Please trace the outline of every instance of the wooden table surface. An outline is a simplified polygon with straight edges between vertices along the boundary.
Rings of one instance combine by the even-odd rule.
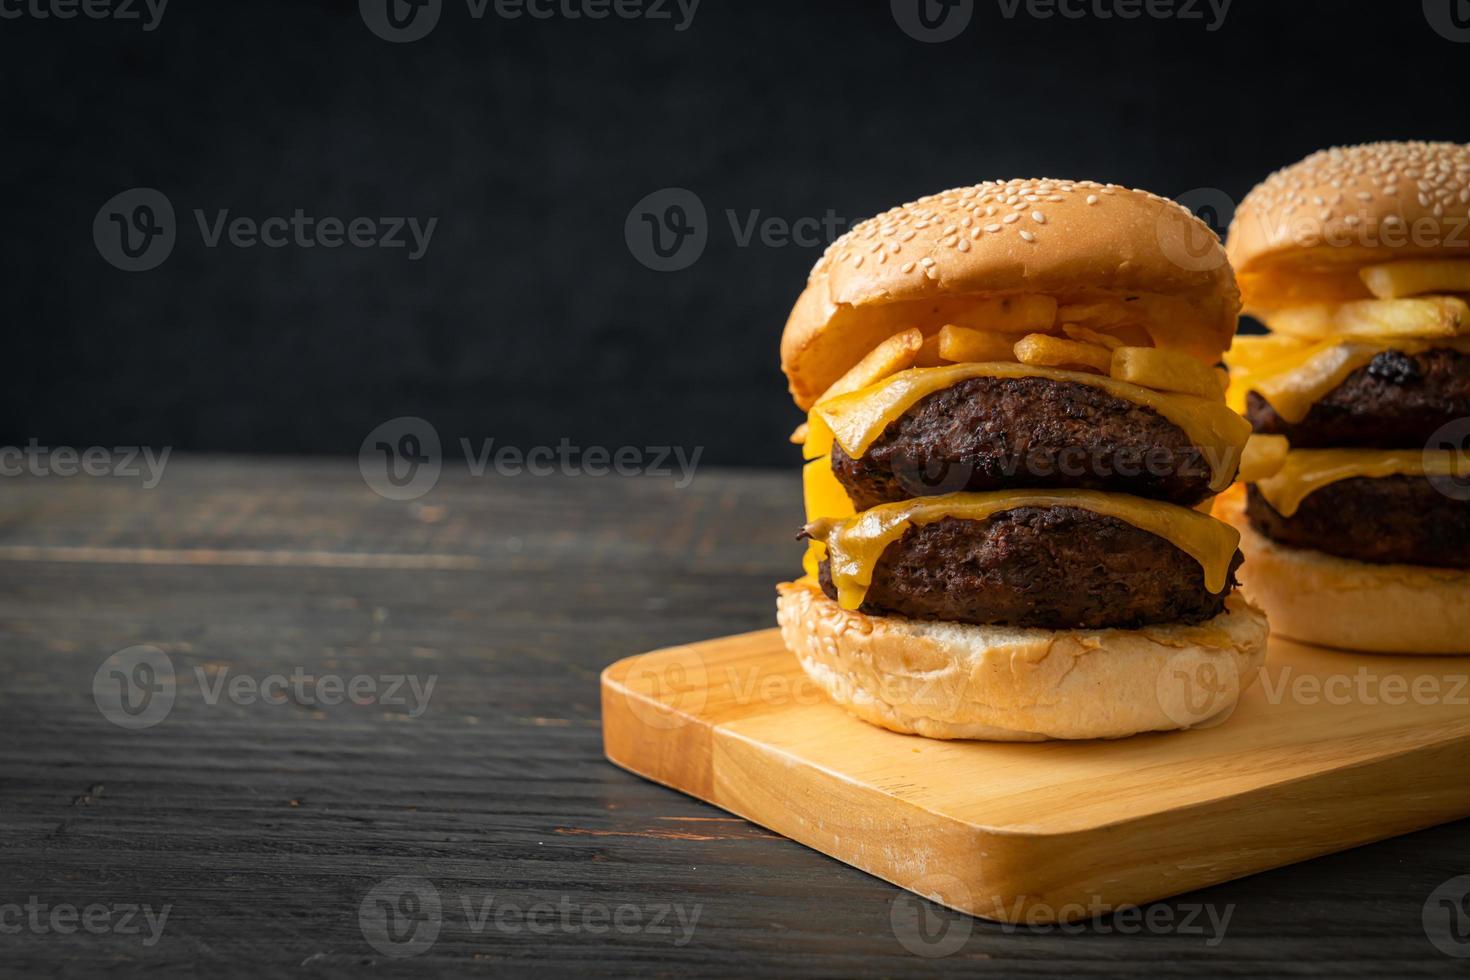
[[[610,766],[601,755],[597,675],[610,661],[652,648],[770,626],[774,583],[797,567],[798,476],[704,471],[684,490],[667,478],[476,478],[450,470],[430,494],[412,503],[384,500],[366,488],[354,461],[173,459],[156,489],[122,477],[8,478],[0,483],[0,628],[6,671],[0,690],[0,974],[90,975],[111,967],[155,976],[290,971],[304,975],[518,974],[534,966],[559,974],[870,976],[910,975],[1467,976],[1470,945],[1429,935],[1423,909],[1436,887],[1470,871],[1470,825],[1455,824],[1250,878],[1066,932],[1007,928],[950,914],[808,849]],[[150,728],[123,728],[105,714],[108,658],[143,644],[161,650],[178,681],[171,709]],[[303,681],[272,702],[251,697],[254,686],[292,677],[375,680],[377,697],[358,689],[363,703],[324,704]],[[389,913],[407,932],[383,933]]]

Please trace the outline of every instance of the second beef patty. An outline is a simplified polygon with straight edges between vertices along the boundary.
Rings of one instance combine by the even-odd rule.
[[[1162,623],[1199,623],[1221,613],[1242,556],[1237,551],[1225,591],[1216,595],[1208,591],[1200,563],[1165,540],[1115,518],[1069,507],[1022,507],[979,521],[951,518],[908,528],[900,539],[887,548],[876,565],[862,611],[874,615],[896,614],[918,619],[1053,629],[1133,628]],[[827,561],[820,568],[820,584],[830,598],[837,598]]]

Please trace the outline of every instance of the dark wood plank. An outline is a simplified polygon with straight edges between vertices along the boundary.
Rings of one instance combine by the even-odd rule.
[[[1137,931],[1126,917],[1063,932],[1012,930],[955,916],[782,838],[616,769],[601,759],[597,675],[606,664],[632,652],[770,625],[775,581],[796,567],[799,494],[794,474],[704,473],[682,492],[659,480],[477,480],[451,474],[421,502],[393,504],[368,492],[349,462],[176,460],[155,491],[98,480],[7,481],[0,505],[0,636],[8,672],[0,691],[0,903],[171,905],[159,943],[124,934],[0,933],[0,970],[32,975],[128,968],[160,975],[295,969],[322,975],[513,973],[533,968],[586,974],[864,976],[927,974],[1234,976],[1464,976],[1466,965],[1431,944],[1420,917],[1433,888],[1470,870],[1470,826],[1453,825],[1221,886],[1158,906],[1173,925]],[[193,670],[261,678],[276,673],[436,677],[426,710],[414,718],[406,706],[207,703]],[[110,654],[140,643],[164,650],[182,679],[173,709],[157,727],[127,732],[104,719],[92,697],[93,675]],[[387,957],[365,939],[358,907],[377,884],[403,874],[431,880],[444,909],[438,941],[415,959]],[[1201,905],[1231,916],[1223,942],[1179,925]],[[946,958],[918,956],[920,918],[960,942]],[[600,918],[621,909],[628,929],[599,931]],[[473,914],[491,899],[489,923],[478,929]],[[686,943],[677,916],[698,916]],[[550,902],[530,924],[524,911]]]

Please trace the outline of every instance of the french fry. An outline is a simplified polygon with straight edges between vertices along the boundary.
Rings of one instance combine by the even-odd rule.
[[[1020,294],[982,300],[974,306],[954,315],[951,320],[955,325],[986,332],[995,332],[1013,334],[1027,334],[1051,329],[1056,321],[1058,303],[1054,297],[1034,294]]]
[[[984,332],[951,324],[943,327],[938,335],[939,355],[946,361],[958,363],[1015,361],[1014,340],[996,333]]]
[[[1111,352],[1110,374],[1114,379],[1158,390],[1186,394],[1217,401],[1224,400],[1224,394],[1213,367],[1181,353],[1154,348],[1122,347]]]
[[[940,343],[939,335],[935,334],[928,337],[924,340],[914,360],[914,367],[936,367],[945,363],[941,357],[939,347]]]
[[[1420,298],[1364,300],[1346,303],[1339,306],[1317,305],[1278,310],[1266,315],[1267,323],[1275,330],[1300,338],[1321,339],[1332,337],[1373,338],[1434,338],[1453,337],[1470,329],[1470,305],[1458,297],[1437,296]]]
[[[1072,340],[1103,346],[1111,351],[1120,347],[1127,346],[1123,340],[1088,328],[1074,323],[1065,323],[1062,328],[1063,332]]]
[[[1430,298],[1361,301],[1346,304],[1339,308],[1336,320],[1339,332],[1347,336],[1364,337],[1452,337],[1470,327],[1470,307],[1465,300],[1454,297],[1434,297]]]
[[[1394,262],[1367,267],[1360,270],[1362,281],[1379,299],[1395,299],[1433,293],[1470,293],[1470,260],[1426,260]]]
[[[1108,373],[1112,356],[1106,348],[1091,344],[1077,342],[1043,334],[1032,334],[1023,338],[1014,345],[1015,358],[1026,365],[1071,368],[1081,367],[1104,374]]]
[[[895,335],[883,341],[830,387],[816,402],[821,402],[837,396],[866,388],[894,374],[913,366],[925,339],[921,331],[914,328]]]
[[[1244,483],[1254,483],[1274,475],[1280,471],[1285,464],[1290,449],[1289,440],[1285,436],[1252,434],[1249,438],[1243,451],[1237,481]]]
[[[1105,300],[1096,302],[1062,305],[1057,312],[1058,319],[1065,323],[1080,323],[1095,327],[1105,327],[1130,321],[1134,316],[1123,302]]]

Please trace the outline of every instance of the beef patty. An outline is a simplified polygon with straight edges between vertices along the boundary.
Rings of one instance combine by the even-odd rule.
[[[1330,484],[1304,498],[1293,517],[1282,517],[1253,485],[1248,488],[1247,513],[1253,527],[1268,538],[1288,546],[1315,550],[1343,558],[1377,564],[1398,563],[1458,569],[1470,569],[1470,501],[1454,499],[1439,491],[1426,477],[1395,476],[1383,478],[1355,478]]]
[[[1451,349],[1433,349],[1412,356],[1396,351],[1381,352],[1371,363],[1353,372],[1343,383],[1315,404],[1304,419],[1296,424],[1284,421],[1262,396],[1249,392],[1246,416],[1257,432],[1287,436],[1294,448],[1421,448],[1440,427],[1455,419],[1470,416],[1470,356]]]
[[[1136,628],[1156,623],[1201,622],[1220,614],[1242,557],[1237,551],[1225,592],[1217,595],[1206,590],[1201,564],[1163,539],[1118,519],[1070,507],[1021,507],[978,521],[950,518],[910,528],[880,556],[861,612],[875,615],[896,614],[918,619],[1053,629]],[[827,561],[820,566],[820,585],[829,598],[837,598]]]
[[[861,459],[852,458],[837,444],[832,448],[832,470],[860,511],[887,502],[961,491],[1074,488],[1119,492],[1186,505],[1195,504],[1210,494],[1211,463],[1182,430],[1151,409],[1118,398],[1087,384],[1046,379],[981,377],[966,380],[928,396],[890,424]]]

